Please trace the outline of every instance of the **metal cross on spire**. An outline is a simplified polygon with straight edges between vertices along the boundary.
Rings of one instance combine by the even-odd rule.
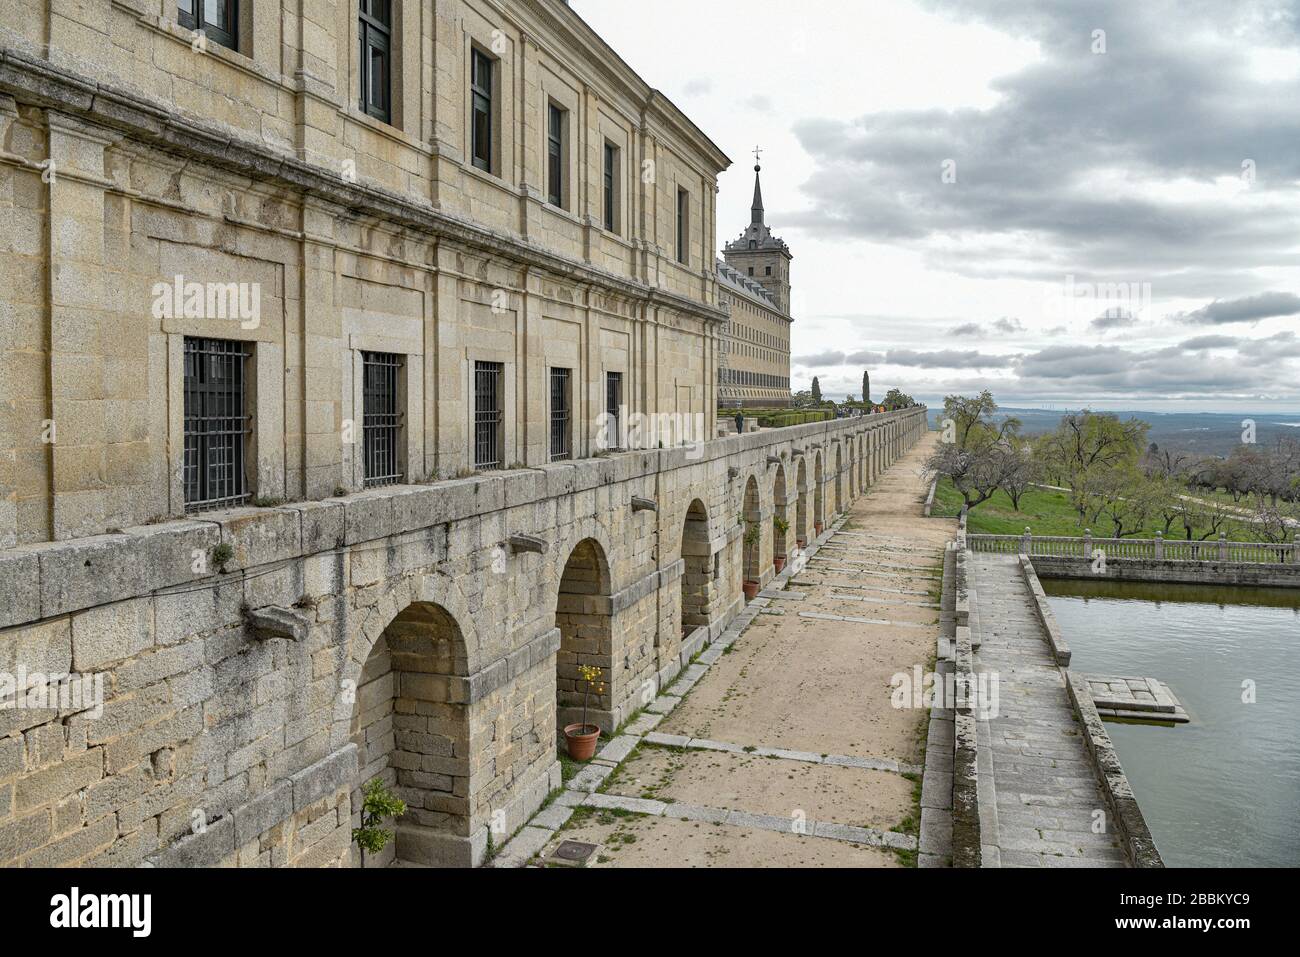
[[[760,161],[760,155],[761,151],[760,147],[756,145],[754,152],[756,163],[757,165]]]

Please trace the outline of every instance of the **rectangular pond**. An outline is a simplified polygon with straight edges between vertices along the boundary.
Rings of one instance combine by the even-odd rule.
[[[1108,721],[1106,725],[1158,846],[1168,866],[1300,866],[1300,590],[1243,588],[1044,579],[1042,583],[1073,653],[1071,669],[1082,673],[1155,677],[1169,686],[1192,718],[1187,725],[1156,726]]]

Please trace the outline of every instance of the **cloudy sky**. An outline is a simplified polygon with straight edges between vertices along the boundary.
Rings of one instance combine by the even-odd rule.
[[[709,0],[572,0],[572,5],[639,72],[685,110],[735,161],[721,179],[719,243],[735,237],[748,222],[754,145],[762,144],[767,221],[793,248],[795,388],[817,375],[826,393],[859,392],[862,368],[870,368],[876,396],[892,385],[926,400],[989,386],[1003,404],[1064,407],[1300,411],[1300,0],[870,0]]]

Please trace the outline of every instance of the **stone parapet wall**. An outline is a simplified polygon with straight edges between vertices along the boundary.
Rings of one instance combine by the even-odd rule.
[[[742,501],[751,478],[758,484],[759,514],[771,516],[778,486],[814,521],[830,521],[837,480],[848,499],[910,446],[926,427],[921,409],[735,436],[698,447],[637,452],[419,486],[400,486],[328,500],[248,509],[128,529],[109,535],[0,550],[0,672],[91,673],[103,676],[103,715],[79,706],[0,709],[0,864],[352,864],[360,785],[378,775],[412,808],[397,827],[396,858],[430,864],[477,865],[534,811],[560,781],[555,758],[557,659],[564,638],[556,613],[564,568],[579,545],[602,564],[591,612],[610,616],[607,724],[620,724],[690,660],[703,634],[718,634],[742,605]],[[685,517],[693,507],[703,518],[711,590],[707,628],[685,641],[681,619]],[[769,518],[758,543],[759,561],[770,567],[776,543]],[[519,535],[544,542],[544,551],[512,547]],[[216,563],[218,545],[230,546],[224,568]],[[633,508],[634,496],[654,502],[654,509]]]

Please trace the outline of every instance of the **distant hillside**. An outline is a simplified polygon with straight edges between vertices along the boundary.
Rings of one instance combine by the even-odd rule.
[[[1184,449],[1198,456],[1226,456],[1242,441],[1244,419],[1255,421],[1257,443],[1263,445],[1272,444],[1280,435],[1300,439],[1300,413],[1285,414],[1207,413],[1202,412],[1166,413],[1143,411],[1116,411],[1116,415],[1123,419],[1134,417],[1151,424],[1149,439],[1162,447]],[[1057,410],[1007,408],[1000,409],[999,416],[1014,416],[1022,420],[1024,434],[1032,435],[1055,430],[1064,412]],[[930,407],[931,428],[937,428],[937,421],[942,418],[942,408]]]

